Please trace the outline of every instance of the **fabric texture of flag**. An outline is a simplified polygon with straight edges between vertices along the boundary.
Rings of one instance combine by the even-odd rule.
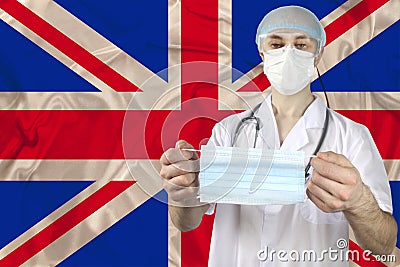
[[[384,160],[391,186],[395,219],[400,223],[400,145],[397,134],[400,130],[400,12],[400,0],[299,1],[175,0],[132,1],[126,0],[110,1],[24,0],[0,0],[0,32],[2,39],[0,54],[0,192],[4,214],[0,231],[0,266],[207,266],[213,216],[205,216],[200,227],[192,232],[180,233],[173,225],[168,215],[167,196],[158,182],[159,159],[164,150],[175,145],[177,139],[186,139],[197,147],[206,141],[214,124],[226,116],[256,105],[269,93],[269,83],[264,74],[254,38],[257,25],[267,12],[279,6],[293,4],[304,6],[317,14],[327,33],[327,42],[319,69],[326,87],[331,107],[340,113],[368,127]],[[394,253],[398,262],[386,262],[390,267],[400,264],[400,235]],[[354,260],[351,264],[363,266],[385,266],[379,263]],[[322,97],[320,84],[315,79],[310,88]],[[361,251],[352,235],[349,247]]]

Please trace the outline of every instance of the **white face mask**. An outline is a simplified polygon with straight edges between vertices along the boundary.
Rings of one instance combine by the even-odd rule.
[[[264,72],[275,89],[283,95],[292,95],[297,93],[306,87],[306,86],[311,80],[314,74],[314,62],[315,56],[313,53],[299,50],[290,46],[286,46],[281,48],[268,51],[269,52],[263,52],[264,56]]]

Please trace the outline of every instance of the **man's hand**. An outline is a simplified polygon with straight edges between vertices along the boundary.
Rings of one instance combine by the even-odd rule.
[[[163,186],[169,196],[169,202],[170,206],[169,211],[173,224],[181,231],[189,231],[196,228],[200,224],[203,214],[209,209],[209,204],[201,203],[197,197],[199,182],[198,176],[199,170],[199,159],[196,152],[181,150],[184,148],[188,148],[193,149],[193,146],[185,141],[181,140],[176,143],[176,147],[168,149],[162,156],[160,160],[162,166],[161,168],[160,175],[163,179]]]
[[[363,193],[364,184],[362,182],[360,175],[358,171],[345,156],[331,152],[320,152],[316,155],[319,157],[312,159],[311,164],[314,169],[312,176],[308,184],[307,191],[307,195],[314,204],[322,210],[326,212],[331,212],[349,210],[355,209],[361,205],[360,201]]]
[[[347,158],[342,155],[331,152],[319,152],[316,158],[312,159],[311,164],[314,169],[312,177],[309,182],[307,190],[307,194],[310,199],[317,207],[326,212],[331,212],[342,211],[346,217],[354,232],[356,239],[363,249],[369,249],[373,254],[382,255],[391,253],[395,246],[397,233],[397,225],[392,215],[381,210],[369,187],[364,184],[361,179],[360,174]],[[383,177],[375,177],[379,179]]]
[[[199,183],[198,177],[199,167],[199,159],[196,152],[182,150],[182,148],[192,148],[194,147],[185,141],[181,140],[176,143],[176,147],[168,149],[162,156],[160,159],[162,165],[160,175],[163,179],[163,187],[168,193],[170,200],[178,203],[174,204],[189,205],[196,205],[197,195]]]

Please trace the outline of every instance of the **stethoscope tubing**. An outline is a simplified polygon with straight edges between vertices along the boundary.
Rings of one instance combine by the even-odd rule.
[[[256,145],[257,139],[260,128],[260,118],[254,115],[256,114],[262,103],[260,103],[253,109],[252,110],[250,116],[248,116],[240,120],[240,121],[236,128],[233,141],[232,146],[236,143],[238,135],[239,135],[240,129],[244,124],[244,122],[248,121],[249,120],[256,120],[256,128],[254,142],[253,148],[254,147],[255,149]],[[321,135],[318,143],[312,155],[316,155],[319,152],[322,145],[325,139],[327,132],[329,124],[329,108],[326,108],[325,118],[324,122],[323,131]],[[305,168],[305,176],[306,180],[309,175],[309,170],[311,166],[311,157],[308,163]]]

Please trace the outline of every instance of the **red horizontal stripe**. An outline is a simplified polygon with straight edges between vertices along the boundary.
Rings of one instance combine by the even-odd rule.
[[[95,76],[116,91],[140,92],[141,90],[124,77],[100,60],[64,34],[20,3],[15,0],[2,0],[0,3],[0,8],[6,12],[56,48]]]
[[[369,111],[347,110],[338,110],[338,112],[347,117],[368,127],[375,142],[378,148],[383,159],[400,159],[400,142],[398,136],[399,131],[400,133],[400,110],[379,110]]]
[[[135,183],[134,181],[111,181],[66,213],[24,243],[2,259],[0,261],[0,266],[17,266],[21,265],[64,234],[87,218],[92,214],[117,196]]]
[[[85,111],[81,110],[73,111],[69,110],[55,111],[0,111],[0,159],[124,159],[124,149],[122,143],[122,128],[125,127],[124,138],[127,157],[131,159],[158,159],[164,150],[175,145],[176,140],[181,138],[186,139],[196,146],[205,138],[210,137],[213,124],[232,113],[231,111],[214,111],[205,105],[196,105],[192,108],[198,113],[188,112],[184,109],[172,112],[170,111],[129,111],[127,121],[123,126],[125,111]],[[397,134],[400,130],[400,110],[350,111],[338,111],[348,117],[367,126],[371,132],[383,159],[400,159],[400,143]],[[168,123],[165,122],[168,115]]]
[[[123,158],[121,133],[124,111],[69,111],[65,110],[61,111],[0,111],[0,159],[114,159]]]
[[[326,37],[326,46],[332,42],[371,14],[386,3],[389,1],[387,0],[363,0],[352,8],[350,9],[334,21],[325,27]],[[263,91],[268,88],[270,84],[263,72],[258,75],[250,82],[238,90],[238,92],[250,92]],[[259,89],[249,85],[251,83],[255,83]]]

